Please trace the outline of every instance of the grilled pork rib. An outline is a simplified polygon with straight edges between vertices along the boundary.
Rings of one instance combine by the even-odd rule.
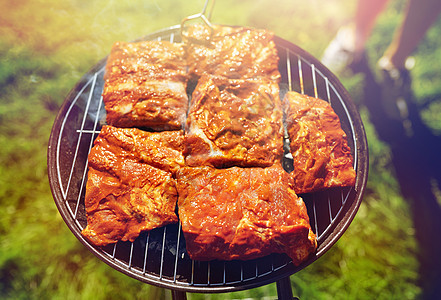
[[[297,194],[312,192],[332,187],[351,186],[355,184],[355,180],[356,174],[353,168],[353,160],[351,154],[351,150],[348,145],[345,132],[342,130],[339,119],[329,103],[323,100],[304,95],[292,91],[287,93],[283,101],[285,106],[287,128],[290,141],[290,148],[294,162],[294,170],[291,174],[294,179],[294,188]]]
[[[133,43],[118,42],[114,44],[107,61],[103,97],[107,114],[107,124],[119,127],[146,127],[155,130],[174,130],[182,128],[188,107],[188,99],[186,91],[187,83],[187,66],[182,45],[165,41],[144,41]]]
[[[177,176],[178,202],[179,214],[186,243],[186,249],[191,258],[197,260],[231,260],[238,259],[242,260],[258,258],[273,253],[286,253],[293,261],[296,266],[306,259],[316,248],[316,241],[315,236],[311,229],[305,205],[302,199],[295,194],[289,174],[285,172],[280,165],[276,164],[267,168],[244,168],[234,167],[227,169],[216,169],[211,167],[183,168],[178,171]]]
[[[175,211],[177,197],[176,182],[172,175],[185,163],[182,154],[183,135],[181,131],[169,131],[157,133],[151,133],[132,128],[128,129],[104,126],[95,142],[88,158],[89,166],[85,200],[85,207],[87,215],[87,226],[81,233],[97,246],[102,246],[119,241],[134,241],[142,231],[156,228],[178,221]]]
[[[264,78],[256,79],[229,79],[222,77],[203,75],[193,93],[186,127],[185,148],[186,163],[191,166],[211,165],[217,167],[240,166],[244,167],[269,166],[280,160],[283,153],[283,141],[282,112],[278,84]]]

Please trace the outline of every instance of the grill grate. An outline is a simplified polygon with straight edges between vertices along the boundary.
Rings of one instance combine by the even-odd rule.
[[[353,218],[359,206],[367,177],[367,146],[363,127],[358,114],[344,89],[333,75],[305,51],[286,41],[276,37],[275,41],[278,48],[280,59],[279,69],[282,76],[281,95],[289,89],[327,100],[339,116],[353,154],[357,180],[355,187],[335,189],[317,193],[301,195],[305,201],[313,230],[318,235],[318,252],[301,266],[295,267],[286,255],[274,254],[267,257],[248,261],[217,261],[203,262],[190,260],[185,250],[185,241],[179,224],[170,225],[143,233],[133,242],[121,242],[101,248],[95,247],[82,237],[81,232],[86,225],[86,218],[84,204],[85,189],[87,177],[87,156],[93,145],[94,140],[105,123],[105,111],[101,95],[104,83],[103,78],[106,59],[102,60],[87,74],[81,80],[68,96],[56,119],[49,142],[48,161],[49,179],[56,204],[66,223],[77,238],[99,258],[114,268],[141,281],[163,287],[190,292],[224,292],[250,288],[264,285],[293,274],[314,261],[330,248],[343,233]],[[179,42],[179,34],[180,26],[174,26],[145,37],[143,39]]]

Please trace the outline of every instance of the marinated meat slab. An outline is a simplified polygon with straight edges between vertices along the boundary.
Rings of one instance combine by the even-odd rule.
[[[155,130],[166,130],[181,129],[188,109],[188,99],[186,91],[187,81],[187,66],[182,45],[165,41],[145,41],[133,43],[119,42],[114,44],[109,55],[105,71],[103,97],[107,114],[107,124],[119,127],[146,127]]]
[[[294,162],[294,170],[291,174],[294,180],[294,186],[297,194],[311,192],[333,187],[346,186],[351,186],[355,184],[355,180],[356,174],[353,168],[353,160],[350,147],[348,146],[346,134],[342,129],[339,119],[329,103],[323,100],[293,92],[288,92],[283,100],[286,116],[286,121],[288,133],[290,141],[290,147]]]
[[[280,80],[280,74],[278,68],[278,63],[279,59],[276,47],[273,39],[275,34],[265,30],[242,27],[234,27],[213,25],[213,29],[202,25],[193,25],[186,29],[185,34],[188,38],[186,44],[187,57],[190,75],[198,77],[207,74],[222,76],[235,79],[242,78],[248,78],[265,77],[276,82]]]
[[[128,129],[105,126],[95,141],[88,158],[89,166],[85,200],[85,206],[87,217],[87,226],[81,233],[96,246],[102,246],[119,241],[134,241],[141,232],[177,222],[175,211],[177,197],[176,182],[172,175],[184,164],[182,153],[183,132],[179,131],[171,131],[156,133],[152,133],[133,128]]]
[[[186,248],[190,257],[195,260],[244,260],[257,258],[273,253],[286,253],[297,266],[316,250],[316,238],[310,227],[308,215],[303,200],[295,194],[289,174],[285,172],[279,164],[266,168],[244,168],[234,167],[226,169],[217,169],[210,167],[186,167],[179,170],[177,174],[178,201],[179,215],[186,243]]]
[[[186,163],[191,166],[211,165],[217,167],[242,166],[270,166],[283,155],[283,129],[282,120],[283,116],[279,94],[278,84],[265,78],[252,80],[248,79],[228,79],[220,77],[206,75],[201,78],[193,93],[186,125],[185,148]]]

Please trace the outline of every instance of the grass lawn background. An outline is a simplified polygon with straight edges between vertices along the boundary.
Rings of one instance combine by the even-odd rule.
[[[59,107],[70,90],[86,71],[108,54],[112,43],[119,40],[130,41],[160,29],[178,24],[184,17],[201,11],[204,4],[203,0],[109,1],[98,0],[42,1],[0,1],[0,299],[170,299],[170,292],[141,283],[114,270],[91,254],[70,232],[56,209],[48,184],[46,154],[50,130]],[[293,294],[302,299],[413,299],[418,297],[420,291],[416,283],[418,276],[418,263],[415,254],[418,250],[408,204],[402,198],[394,176],[388,147],[378,140],[364,109],[360,107],[370,146],[370,172],[367,190],[358,214],[345,234],[334,247],[315,263],[291,277]],[[226,0],[215,3],[212,21],[215,23],[250,26],[269,29],[318,57],[339,28],[351,18],[355,1],[345,0],[311,1],[289,0],[250,0],[240,1]],[[438,20],[415,53],[416,65],[412,72],[417,100],[423,105],[427,99],[435,100],[422,111],[423,118],[436,132],[440,133],[441,96],[441,24]],[[380,57],[401,17],[404,1],[392,1],[380,18],[368,46],[368,51],[373,63]],[[188,299],[275,299],[277,295],[275,283],[260,288],[227,294],[188,294]],[[361,100],[360,76],[341,76],[342,81],[357,103]]]

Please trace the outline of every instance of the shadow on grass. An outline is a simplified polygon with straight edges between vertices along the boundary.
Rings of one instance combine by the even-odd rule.
[[[436,196],[436,189],[441,186],[441,137],[436,135],[423,123],[412,92],[408,93],[404,98],[408,111],[407,124],[403,124],[402,120],[392,117],[385,111],[384,106],[385,101],[395,101],[395,99],[383,99],[382,87],[369,66],[368,62],[365,58],[354,68],[354,72],[360,72],[364,74],[363,103],[369,111],[369,117],[380,139],[389,145],[392,155],[392,161],[400,188],[403,196],[410,204],[418,247],[419,272],[420,276],[418,284],[422,289],[421,299],[441,299],[441,209]]]

